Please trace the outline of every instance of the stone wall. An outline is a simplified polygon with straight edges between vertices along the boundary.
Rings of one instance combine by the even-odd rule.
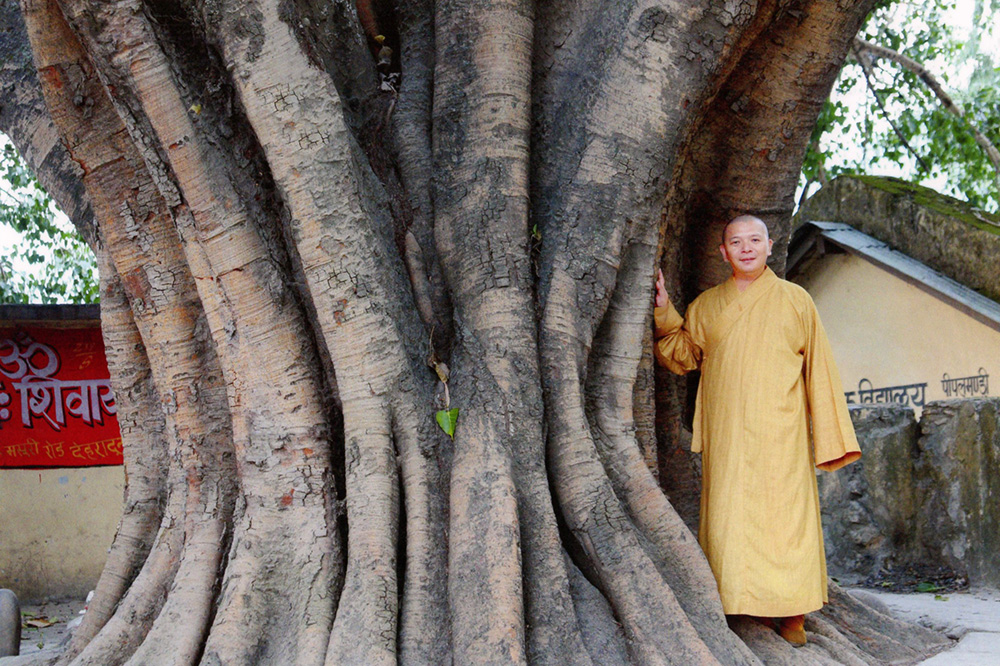
[[[850,410],[863,454],[861,461],[832,474],[820,473],[819,484],[829,574],[843,582],[859,582],[885,569],[913,565],[945,567],[967,577],[972,585],[1000,586],[1000,398],[978,398],[927,403],[918,426],[911,409],[896,405],[853,405]]]
[[[861,460],[832,474],[819,473],[819,487],[828,567],[832,575],[842,582],[856,582],[885,566],[891,566],[901,559],[912,559],[912,520],[915,513],[915,488],[913,468],[919,431],[912,409],[894,404],[850,407],[851,415],[863,454]]]
[[[920,498],[915,526],[916,536],[931,557],[956,570],[968,572],[969,580],[1000,588],[1000,427],[1000,398],[930,402],[923,412],[917,458],[914,467]]]

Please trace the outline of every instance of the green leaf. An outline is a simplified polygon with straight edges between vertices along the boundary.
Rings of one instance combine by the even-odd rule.
[[[919,583],[916,587],[916,592],[926,593],[935,592],[940,590],[940,587],[930,582],[925,581]]]
[[[438,424],[441,428],[449,437],[453,438],[457,422],[459,410],[458,408],[453,408],[449,410],[441,410],[437,411],[435,416]]]

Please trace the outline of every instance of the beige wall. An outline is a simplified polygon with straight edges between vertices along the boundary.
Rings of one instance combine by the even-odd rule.
[[[0,587],[13,589],[22,602],[50,598],[83,598],[95,586],[102,569],[120,517],[123,497],[124,473],[122,465],[105,467],[39,469],[0,469]]]
[[[813,297],[832,345],[841,374],[845,392],[855,392],[854,401],[859,402],[857,391],[862,378],[870,381],[863,388],[879,388],[926,383],[925,402],[963,396],[946,395],[942,383],[945,374],[954,379],[980,375],[980,368],[988,375],[989,395],[1000,395],[1000,333],[922,290],[864,260],[849,254],[827,254],[810,267],[807,272],[796,279]]]

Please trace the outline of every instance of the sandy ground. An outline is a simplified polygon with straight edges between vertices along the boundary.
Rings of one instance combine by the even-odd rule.
[[[983,589],[942,594],[898,594],[855,588],[851,593],[874,605],[888,610],[891,614],[942,632],[958,641],[955,647],[922,662],[922,666],[1000,666],[1000,592]],[[54,623],[50,626],[42,628],[22,628],[21,657],[0,658],[0,666],[16,666],[33,662],[44,656],[57,656],[70,635],[66,625],[80,614],[86,603],[81,599],[22,606],[22,613],[26,622],[43,618]]]

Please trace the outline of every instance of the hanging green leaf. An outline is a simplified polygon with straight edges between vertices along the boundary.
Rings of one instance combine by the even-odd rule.
[[[440,410],[436,412],[436,421],[441,428],[449,437],[453,437],[457,423],[459,408],[453,408],[446,410]]]

